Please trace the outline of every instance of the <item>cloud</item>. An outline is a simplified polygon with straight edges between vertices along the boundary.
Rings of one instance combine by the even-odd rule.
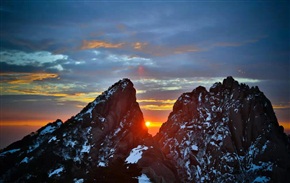
[[[95,98],[101,94],[103,93],[101,92],[89,92],[87,93],[81,93],[67,94],[63,97],[59,98],[58,101],[63,102],[71,101],[75,102],[79,102],[82,103],[77,106],[77,107],[81,108],[86,107],[84,106],[90,102],[92,102]],[[82,104],[84,105],[81,105]]]
[[[58,74],[52,73],[3,73],[0,75],[2,79],[1,82],[1,95],[18,95],[31,96],[33,95],[51,97],[55,97],[55,100],[60,103],[75,102],[79,102],[78,105],[82,104],[86,104],[94,100],[97,96],[101,94],[101,91],[90,91],[89,86],[84,83],[75,82],[71,82],[67,83],[66,81],[60,81]]]
[[[218,42],[211,45],[214,47],[238,47],[243,46],[249,44],[255,43],[267,37],[268,36],[261,36],[259,37],[254,39],[250,39],[238,42]]]
[[[164,56],[176,54],[180,54],[192,52],[198,52],[202,50],[196,47],[197,46],[189,45],[177,46],[169,47],[161,45],[150,44],[147,42],[128,42],[114,43],[104,42],[106,41],[92,40],[90,41],[84,40],[81,47],[81,50],[90,49],[106,48],[109,49],[119,49],[127,51],[133,51],[147,54],[151,56]]]
[[[126,55],[121,55],[111,54],[107,56],[108,61],[109,61],[117,63],[122,63],[122,65],[127,66],[131,66],[148,65],[155,65],[155,62],[151,60],[153,59],[147,58],[146,58],[135,56],[134,57]]]
[[[145,42],[144,43],[140,42],[139,42],[135,42],[137,43],[132,43],[132,47],[136,50],[142,50],[149,44]]]
[[[164,104],[162,105],[141,105],[140,108],[146,110],[162,111],[167,111],[172,110],[173,105],[167,104],[169,105],[164,105]]]
[[[163,103],[167,104],[171,104],[175,103],[175,100],[171,100],[167,99],[169,100],[165,100],[151,99],[139,99],[141,100],[137,100],[137,102],[142,103],[161,103],[165,104]]]
[[[82,50],[87,49],[105,48],[121,48],[123,47],[125,43],[116,43],[116,44],[103,41],[95,40],[89,40],[91,41],[84,40],[81,47]]]
[[[273,108],[275,110],[289,110],[290,108],[290,103],[288,104],[277,104],[275,105],[274,103]]]
[[[198,52],[202,50],[200,49],[195,46],[189,45],[184,45],[186,46],[181,46],[174,49],[174,53],[177,54],[179,54],[191,52]]]
[[[166,56],[176,54],[180,54],[192,52],[198,52],[202,50],[196,47],[197,46],[188,45],[171,47],[158,45],[152,45],[148,43],[144,43],[138,42],[133,44],[133,48],[137,51],[148,54],[154,56]]]
[[[55,55],[50,52],[46,51],[40,51],[29,53],[23,51],[13,50],[6,50],[4,51],[0,51],[0,53],[1,59],[7,63],[19,65],[37,64],[41,65],[41,64],[54,62],[58,60],[65,60],[69,57],[67,55],[57,54],[55,54]]]
[[[8,32],[5,33],[8,35],[4,36],[3,35],[3,40],[4,46],[10,48],[23,50],[28,51],[32,51],[51,50],[57,50],[61,49],[62,43],[57,42],[55,39],[47,38],[38,38],[37,40],[33,39],[30,39],[26,37],[24,38],[19,38],[12,35]]]
[[[58,76],[58,74],[52,73],[1,73],[0,75],[2,79],[1,82],[1,83],[18,84],[27,84],[31,83],[35,81],[44,81],[42,80],[57,78]]]
[[[198,86],[201,85],[207,87],[208,87],[212,86],[215,82],[219,82],[223,81],[224,77],[192,77],[190,78],[176,78],[160,79],[156,78],[142,79],[137,80],[134,82],[144,85],[147,90],[147,91],[152,90],[170,90],[191,89],[194,85]],[[247,78],[235,78],[238,82],[243,83],[257,83],[262,81],[262,80]]]
[[[167,100],[155,99],[141,99],[136,101],[140,103],[140,107],[142,110],[146,110],[161,111],[165,111],[172,110],[173,105],[175,102],[175,100],[165,99]]]
[[[49,69],[53,69],[59,71],[60,71],[64,70],[62,66],[59,62],[61,61],[68,60],[68,56],[67,55],[59,54],[53,54],[50,52],[46,51],[42,51],[30,52],[32,53],[16,50],[3,50],[5,51],[0,51],[0,55],[1,59],[6,65],[15,66],[23,66],[38,67],[42,67],[46,66],[48,70]]]

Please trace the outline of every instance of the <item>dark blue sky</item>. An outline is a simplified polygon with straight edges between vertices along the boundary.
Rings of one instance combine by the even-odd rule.
[[[164,122],[172,107],[173,103],[182,92],[190,91],[200,85],[209,87],[215,82],[220,81],[227,76],[231,75],[240,82],[259,87],[272,102],[279,121],[287,128],[286,124],[290,122],[290,40],[289,36],[290,12],[290,5],[289,1],[139,1],[31,1],[7,1],[3,0],[0,7],[1,19],[0,41],[1,90],[1,125],[42,125],[57,118],[65,120],[79,111],[85,105],[99,94],[121,78],[128,77],[133,81],[138,92],[137,96],[146,119],[158,122]]]

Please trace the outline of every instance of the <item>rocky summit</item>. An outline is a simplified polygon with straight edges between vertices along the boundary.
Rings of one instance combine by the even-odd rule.
[[[59,120],[46,126],[16,142],[8,146],[0,155],[0,162],[1,166],[0,175],[1,182],[101,182],[108,182],[131,181],[132,177],[138,177],[140,172],[139,168],[132,166],[123,166],[125,158],[129,156],[132,149],[138,147],[146,148],[143,141],[149,136],[147,129],[144,124],[143,115],[136,100],[136,92],[131,81],[127,79],[124,79],[115,84],[92,102],[87,105],[80,113],[63,123]]]
[[[290,180],[290,141],[283,129],[278,123],[270,101],[265,96],[257,87],[250,87],[244,84],[240,84],[231,77],[227,77],[222,83],[215,83],[208,91],[203,87],[198,87],[191,92],[182,94],[175,103],[167,121],[163,124],[156,136],[149,135],[145,126],[142,112],[136,100],[136,92],[131,81],[127,79],[120,80],[86,106],[82,111],[65,122],[58,120],[43,127],[37,131],[10,145],[0,152],[0,182],[73,182],[77,183],[88,182],[228,182],[286,182]]]
[[[283,131],[283,127],[279,126],[272,107],[271,103],[257,87],[250,88],[244,84],[240,84],[231,77],[227,77],[222,83],[215,83],[208,92],[204,87],[198,87],[191,92],[182,94],[175,103],[166,123],[164,123],[155,138],[164,154],[175,166],[177,170],[179,179],[182,182],[286,182],[290,180],[290,144],[286,135]]]

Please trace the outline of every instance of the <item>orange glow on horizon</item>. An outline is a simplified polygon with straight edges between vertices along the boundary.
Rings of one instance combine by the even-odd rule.
[[[53,122],[55,121],[47,120],[44,122],[44,120],[40,120],[34,121],[28,120],[30,121],[26,120],[28,121],[2,121],[0,122],[0,126],[37,126],[41,127],[46,125],[51,122]]]
[[[287,131],[289,131],[290,133],[290,122],[279,122],[279,126],[280,125],[284,127],[284,132]]]
[[[159,130],[163,123],[161,122],[155,122],[147,120],[145,123],[145,125],[148,129],[148,133],[152,135],[152,136],[156,135],[159,131]]]
[[[13,127],[14,125],[15,127],[16,128],[20,128],[24,126],[39,127],[39,128],[44,126],[51,122],[54,122],[51,120],[28,120],[30,121],[27,120],[23,121],[1,121],[0,123],[0,127],[9,126]],[[148,129],[148,133],[154,136],[155,135],[159,132],[159,130],[163,123],[161,122],[155,122],[147,120],[146,120],[145,124]],[[279,126],[280,125],[284,127],[284,132],[289,134],[290,132],[290,122],[279,122]]]

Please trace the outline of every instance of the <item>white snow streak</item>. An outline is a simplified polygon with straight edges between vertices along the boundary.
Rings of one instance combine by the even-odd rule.
[[[148,175],[143,174],[142,175],[138,177],[138,183],[151,183],[150,179],[146,176]]]
[[[144,150],[148,150],[148,147],[146,146],[138,145],[137,147],[131,150],[130,155],[126,158],[125,162],[130,163],[137,163],[141,158]]]
[[[59,168],[52,171],[50,172],[52,173],[49,173],[48,177],[50,177],[54,175],[58,175],[59,177],[59,173],[61,173],[64,169],[65,168],[61,166],[60,168],[59,166]]]

